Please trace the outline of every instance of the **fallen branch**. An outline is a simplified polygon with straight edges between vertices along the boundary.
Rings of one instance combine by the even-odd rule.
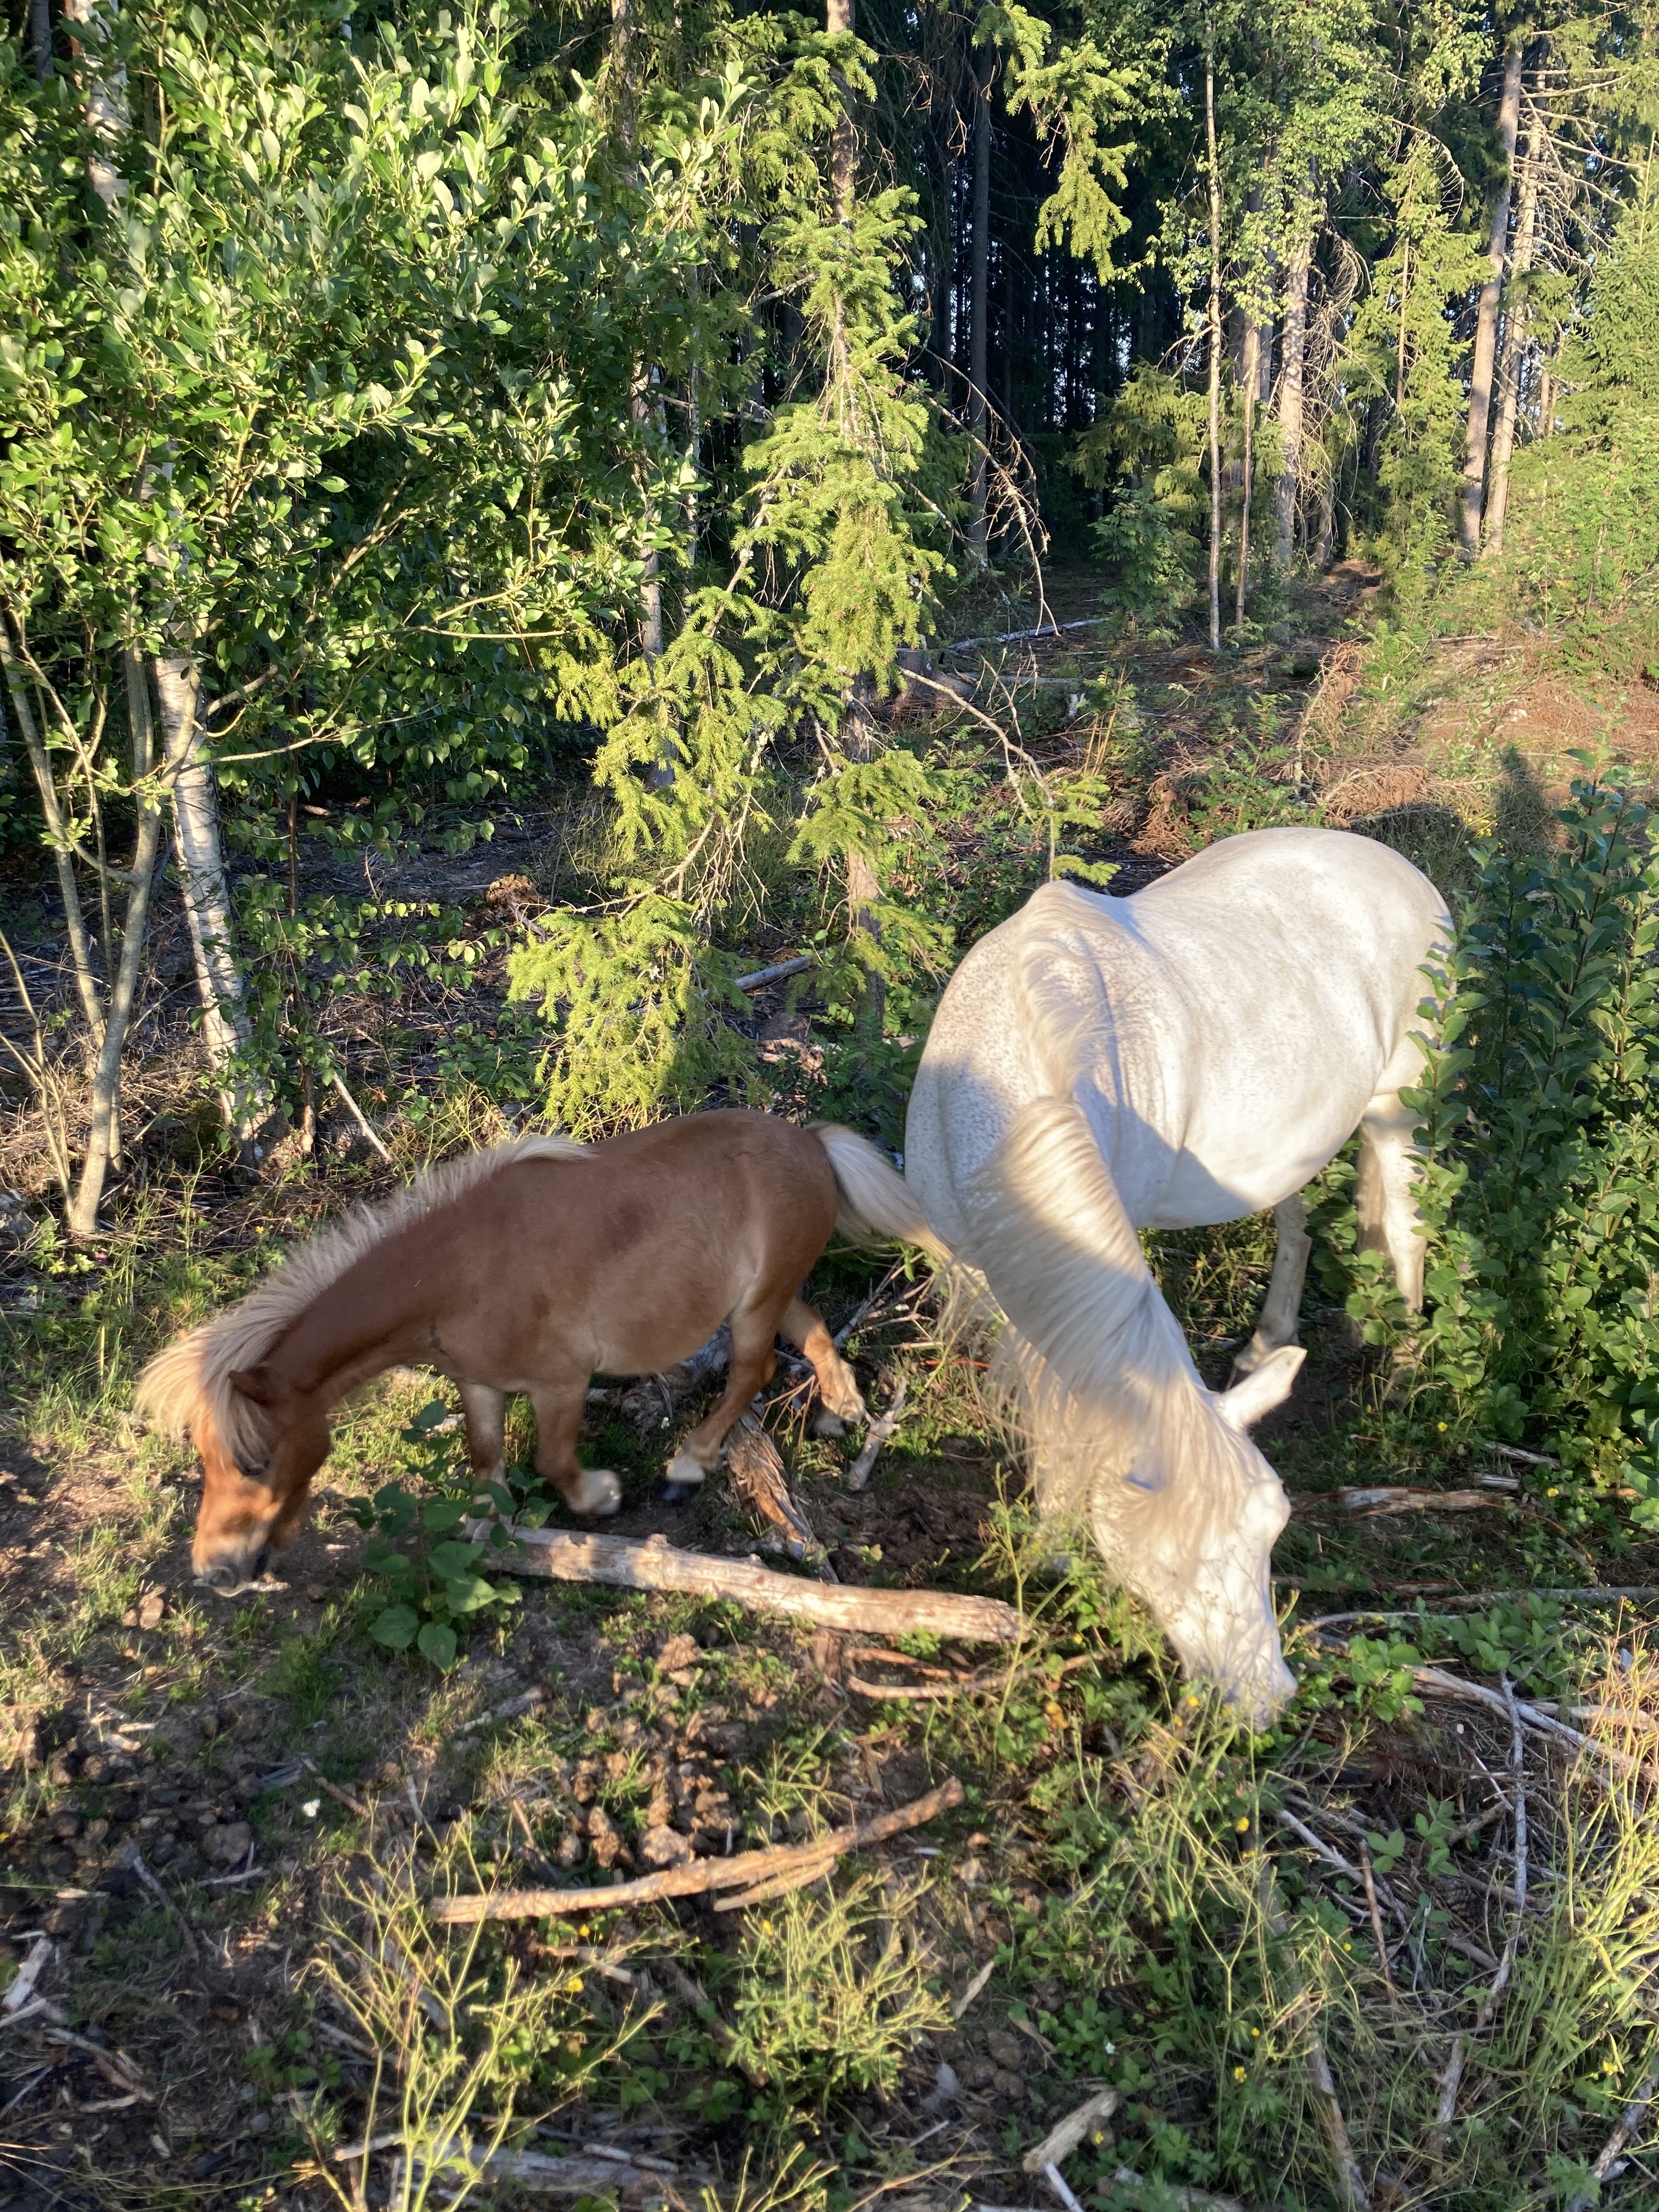
[[[1085,2137],[1103,2130],[1121,2102],[1120,2093],[1108,2088],[1095,2094],[1056,2124],[1037,2146],[1026,2154],[1022,2160],[1023,2170],[1030,2174],[1039,2174],[1051,2165],[1057,2166],[1079,2146]]]
[[[331,1084],[364,1139],[386,1164],[392,1165],[392,1155],[379,1134],[369,1122],[338,1073],[335,1072],[330,1076]]]
[[[1346,2212],[1371,2212],[1371,2197],[1349,2138],[1337,2089],[1317,2023],[1309,2008],[1307,2068],[1319,2120],[1331,2163],[1336,2194]],[[1271,1929],[1284,1941],[1290,1956],[1290,1969],[1298,1997],[1305,1999],[1307,1993],[1290,1945],[1288,1922],[1275,1903],[1275,1883],[1272,1861],[1264,1855],[1260,1887],[1263,1914]]]
[[[922,1824],[963,1802],[961,1782],[951,1778],[913,1802],[799,1845],[782,1846],[697,1861],[608,1887],[507,1891],[434,1900],[431,1917],[441,1924],[474,1924],[481,1921],[562,1916],[720,1890],[747,1889],[797,1872],[807,1877],[825,1869],[835,1858]]]
[[[1613,2177],[1624,2148],[1641,2126],[1649,2106],[1659,2088],[1659,2066],[1650,2067],[1613,2130],[1591,2171],[1593,2181],[1598,2185]],[[1599,2188],[1577,2191],[1569,2201],[1565,2212],[1589,2212],[1599,2196]]]
[[[523,1576],[724,1598],[745,1607],[823,1626],[889,1636],[924,1632],[966,1642],[1016,1643],[1025,1634],[1025,1623],[1015,1609],[999,1601],[928,1590],[877,1590],[858,1586],[829,1586],[775,1572],[758,1564],[677,1550],[661,1535],[642,1541],[591,1534],[540,1529],[516,1531],[516,1541],[489,1558],[492,1568]],[[468,1528],[474,1540],[488,1535],[492,1523],[481,1520]]]
[[[13,2016],[23,2012],[34,1996],[35,1985],[53,1956],[54,1947],[50,1937],[44,1933],[38,1933],[33,1940],[33,1947],[22,1961],[14,1978],[0,1999],[0,2014]]]
[[[1522,1929],[1528,1891],[1528,1846],[1524,1760],[1524,1741],[1518,1707],[1506,1674],[1502,1679],[1504,1701],[1511,1723],[1510,1767],[1515,1795],[1513,1808],[1515,1918],[1492,1983],[1478,2008],[1474,2033],[1482,2034],[1492,2024],[1510,1980]],[[1431,2148],[1437,2160],[1444,2161],[1448,2132],[1455,2118],[1465,2061],[1465,2039],[1461,2033],[1455,2037],[1441,2081]]]
[[[1589,1753],[1618,1768],[1650,1779],[1655,1778],[1653,1768],[1644,1759],[1619,1751],[1525,1702],[1505,1698],[1477,1685],[1431,1666],[1413,1668],[1413,1681],[1433,1695],[1478,1704],[1506,1717],[1517,1717],[1522,1726]]]
[[[1328,1508],[1355,1517],[1382,1517],[1414,1510],[1458,1512],[1503,1506],[1514,1502],[1507,1493],[1498,1489],[1439,1491],[1392,1486],[1346,1486],[1293,1500],[1292,1513],[1306,1514]]]
[[[1012,1669],[989,1668],[973,1674],[950,1676],[920,1686],[880,1684],[850,1674],[846,1677],[848,1687],[870,1698],[913,1702],[932,1702],[961,1695],[1001,1690],[1013,1679],[1047,1670],[1043,1662],[1036,1659]],[[1062,1662],[1054,1678],[1094,1662],[1095,1653],[1075,1654]],[[899,1653],[870,1653],[896,1664],[917,1664]],[[936,1676],[945,1674],[945,1670],[923,1667],[919,1671]]]
[[[816,964],[816,955],[804,955],[786,959],[735,979],[734,988],[745,993],[758,990],[772,983],[806,971]]]
[[[866,1486],[881,1449],[896,1431],[906,1401],[908,1382],[901,1378],[889,1410],[872,1421],[864,1446],[847,1473],[845,1480],[848,1489],[860,1492]]]
[[[796,1561],[811,1559],[820,1580],[833,1583],[837,1580],[824,1555],[824,1547],[789,1488],[781,1454],[751,1407],[744,1411],[730,1436],[726,1448],[727,1469],[732,1489],[739,1502],[780,1532],[788,1555]]]

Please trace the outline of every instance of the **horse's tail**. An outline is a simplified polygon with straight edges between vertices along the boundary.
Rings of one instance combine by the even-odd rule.
[[[838,1200],[836,1226],[842,1235],[860,1244],[893,1240],[918,1247],[939,1261],[948,1261],[951,1255],[932,1230],[913,1192],[873,1145],[844,1127],[828,1123],[811,1124],[811,1132],[825,1151],[836,1183]]]

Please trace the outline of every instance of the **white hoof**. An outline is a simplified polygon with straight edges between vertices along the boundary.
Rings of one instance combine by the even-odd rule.
[[[610,1469],[584,1469],[565,1492],[566,1503],[573,1512],[586,1516],[610,1516],[618,1512],[622,1503],[622,1486],[617,1474]]]
[[[820,1409],[814,1418],[811,1425],[814,1435],[821,1438],[841,1438],[846,1435],[846,1424],[839,1414],[824,1407]]]
[[[686,1450],[681,1449],[676,1453],[665,1468],[665,1480],[666,1483],[692,1488],[701,1486],[706,1479],[708,1470]]]

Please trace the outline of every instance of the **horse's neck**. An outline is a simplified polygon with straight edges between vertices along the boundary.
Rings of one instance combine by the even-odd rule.
[[[430,1224],[417,1220],[368,1250],[313,1298],[274,1347],[267,1363],[276,1378],[298,1393],[319,1395],[330,1405],[377,1375],[410,1359],[428,1358],[443,1272],[430,1261]]]
[[[1178,1327],[1158,1292],[1085,1112],[1075,1097],[1039,1098],[1016,1116],[977,1194],[971,1254],[1010,1321],[1072,1394],[1094,1403],[1120,1405],[1127,1418],[1138,1399],[1198,1384],[1196,1373]]]

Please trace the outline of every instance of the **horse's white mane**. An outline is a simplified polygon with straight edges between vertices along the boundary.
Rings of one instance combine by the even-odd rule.
[[[453,1158],[428,1170],[378,1206],[355,1208],[342,1222],[315,1235],[289,1255],[240,1302],[192,1328],[151,1360],[139,1380],[134,1408],[175,1442],[194,1429],[204,1413],[210,1418],[222,1447],[239,1461],[264,1449],[253,1409],[229,1386],[230,1373],[259,1364],[302,1312],[356,1263],[389,1237],[449,1206],[498,1170],[523,1160],[583,1157],[589,1148],[563,1135],[536,1135]]]
[[[1203,1383],[1179,1327],[1158,1291],[1082,1107],[1072,1096],[1033,1100],[1017,1117],[969,1199],[974,1255],[990,1261],[1006,1323],[994,1340],[990,1380],[1012,1427],[1029,1449],[1039,1507],[1044,1515],[1087,1516],[1116,1570],[1157,1607],[1184,1595],[1161,1586],[1173,1568],[1172,1553],[1195,1559],[1236,1528],[1250,1474],[1249,1449]],[[975,1304],[994,1312],[989,1297],[958,1273],[951,1317],[969,1318]]]

